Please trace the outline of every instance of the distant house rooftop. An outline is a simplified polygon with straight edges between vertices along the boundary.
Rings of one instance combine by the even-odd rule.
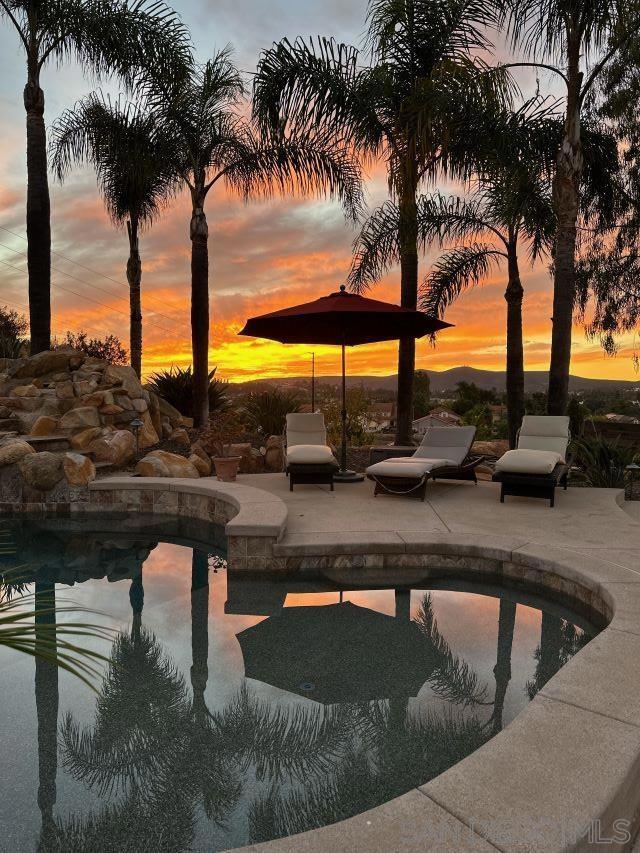
[[[443,408],[436,408],[423,417],[414,420],[412,424],[413,431],[419,435],[424,435],[429,428],[436,427],[454,427],[462,425],[462,419],[455,413]]]

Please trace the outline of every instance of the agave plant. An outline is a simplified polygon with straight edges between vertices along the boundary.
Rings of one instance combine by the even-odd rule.
[[[187,417],[193,417],[193,374],[191,365],[184,369],[173,365],[169,370],[160,371],[150,376],[148,387],[173,406],[182,414]],[[224,411],[229,405],[227,393],[227,383],[215,378],[217,367],[208,373],[209,413]]]
[[[595,438],[584,437],[574,442],[573,449],[577,469],[572,470],[572,480],[585,486],[597,488],[622,488],[625,484],[625,467],[635,461],[636,454],[633,449],[620,443],[618,439],[612,441],[596,434]]]
[[[244,402],[244,409],[247,422],[250,427],[266,435],[283,435],[287,414],[299,411],[300,407],[300,402],[294,393],[275,388],[261,393],[253,393],[248,395]]]
[[[9,337],[11,336],[0,335],[0,358],[16,359],[21,357],[23,353],[28,352],[28,340],[19,338]]]

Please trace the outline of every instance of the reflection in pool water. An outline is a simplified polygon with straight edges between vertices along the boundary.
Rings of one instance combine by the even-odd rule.
[[[0,822],[7,851],[130,851],[212,851],[279,837],[334,822],[384,802],[438,775],[494,736],[595,632],[579,617],[513,592],[475,589],[337,591],[311,584],[241,580],[212,570],[223,554],[219,550],[158,541],[173,535],[164,522],[162,537],[153,525],[136,531],[102,519],[99,534],[72,522],[18,523],[10,529],[16,552],[3,555],[5,572],[17,564],[41,600],[61,599],[109,613],[117,632],[98,694],[53,665],[2,650],[3,773],[0,782]]]

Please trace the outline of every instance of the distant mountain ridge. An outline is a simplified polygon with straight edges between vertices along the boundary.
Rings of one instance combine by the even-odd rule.
[[[487,390],[505,391],[505,371],[497,371],[483,370],[465,366],[461,366],[442,371],[426,370],[430,380],[432,393],[438,393],[454,389],[458,382],[473,382],[477,387]],[[569,386],[572,392],[592,390],[614,391],[619,390],[628,390],[640,386],[640,375],[637,381],[590,378],[571,375]],[[233,388],[241,388],[245,391],[259,390],[276,385],[283,387],[309,387],[310,376],[298,376],[261,379],[238,383],[233,383]],[[385,376],[356,375],[347,377],[347,387],[362,386],[375,390],[395,390],[397,382],[396,374]],[[525,371],[525,393],[545,392],[547,388],[548,378],[548,371]],[[341,382],[340,376],[318,376],[316,381],[322,384],[337,385]]]

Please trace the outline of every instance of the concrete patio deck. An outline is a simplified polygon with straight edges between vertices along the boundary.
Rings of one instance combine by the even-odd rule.
[[[514,538],[525,544],[551,546],[576,552],[640,572],[640,502],[619,504],[620,490],[574,488],[557,492],[556,507],[550,508],[547,501],[508,496],[503,505],[498,501],[498,485],[491,483],[430,483],[425,502],[398,496],[373,496],[373,485],[369,482],[354,484],[336,484],[332,493],[327,486],[299,485],[290,493],[288,479],[282,474],[240,475],[239,482],[267,491],[283,500],[288,510],[286,529],[281,545],[302,545],[306,543],[372,542],[371,533],[388,539],[410,534],[443,533],[472,534]]]

